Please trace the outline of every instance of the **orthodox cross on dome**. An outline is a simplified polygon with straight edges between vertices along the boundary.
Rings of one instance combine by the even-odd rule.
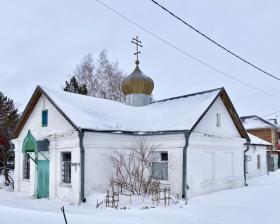
[[[136,52],[133,54],[136,55],[136,62],[135,62],[138,67],[139,62],[138,57],[138,55],[141,53],[138,49],[138,47],[143,47],[143,45],[141,45],[142,43],[139,39],[138,41],[138,36],[135,36],[137,37],[132,39],[131,43],[135,44],[136,48]]]

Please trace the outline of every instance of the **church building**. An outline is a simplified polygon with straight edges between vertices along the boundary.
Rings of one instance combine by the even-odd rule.
[[[105,193],[108,188],[112,174],[112,165],[106,156],[116,150],[125,149],[139,139],[144,138],[147,144],[158,146],[155,152],[159,156],[152,162],[163,165],[152,166],[153,172],[163,185],[170,186],[171,194],[185,199],[198,195],[205,194],[225,189],[240,187],[245,184],[244,152],[249,138],[225,89],[221,88],[180,96],[152,102],[151,96],[154,86],[153,80],[141,71],[137,58],[135,70],[122,81],[122,90],[126,97],[126,103],[86,96],[40,86],[36,88],[20,119],[19,123],[14,132],[15,158],[15,191],[26,192],[38,198],[60,199],[74,204],[78,204],[85,201],[88,196],[93,193]]]

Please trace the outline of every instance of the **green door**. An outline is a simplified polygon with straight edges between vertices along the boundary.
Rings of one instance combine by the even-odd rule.
[[[49,195],[49,160],[38,160],[38,165],[37,163],[38,169],[37,175],[38,173],[37,180],[37,198],[47,198]]]

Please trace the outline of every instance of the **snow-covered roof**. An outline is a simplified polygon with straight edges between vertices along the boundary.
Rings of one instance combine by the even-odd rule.
[[[260,145],[271,146],[272,144],[256,136],[249,133],[248,134],[251,141],[250,144],[256,145]]]
[[[255,115],[252,116],[249,116],[241,117],[242,122],[243,120],[243,125],[245,128],[246,129],[250,129],[267,128],[276,128],[279,126],[271,122],[259,117]]]
[[[42,87],[43,90],[51,99],[69,118],[76,126],[82,129],[86,129],[108,131],[122,131],[145,132],[165,131],[186,130],[190,130],[194,124],[217,96],[221,89],[218,89],[198,94],[186,96],[168,100],[160,101],[144,106],[138,107],[130,106],[120,102],[75,94],[59,90],[55,90],[50,88]]]
[[[108,131],[113,132],[128,132],[139,133],[168,132],[192,130],[211,106],[215,99],[220,96],[224,102],[232,118],[242,137],[249,138],[224,88],[220,88],[191,94],[167,99],[154,102],[146,106],[136,107],[124,104],[119,102],[71,93],[61,90],[57,90],[45,87],[38,86],[34,92],[13,134],[15,139],[20,132],[29,116],[42,94],[44,94],[68,121],[78,130]]]

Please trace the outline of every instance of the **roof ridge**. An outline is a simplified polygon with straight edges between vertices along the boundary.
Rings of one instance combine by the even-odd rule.
[[[79,94],[67,91],[64,91],[60,89],[57,89],[50,87],[42,85],[37,85],[41,90],[45,91],[45,90],[47,91],[48,89],[53,91],[62,92],[66,94],[72,94],[76,96],[78,95],[78,96],[94,98],[100,100],[105,100],[112,101],[120,103],[122,103],[122,102],[109,99],[101,98],[93,96]],[[221,88],[218,88],[202,91],[188,94],[172,97],[159,100],[152,102],[152,103],[168,101],[169,100],[173,100],[181,98],[184,98],[197,95],[199,94],[203,94],[213,92],[215,91],[224,89],[224,87],[219,87]]]
[[[204,91],[197,92],[183,95],[178,96],[174,97],[167,98],[160,100],[158,100],[151,103],[164,102],[170,100],[176,100],[174,99],[184,98],[197,95],[199,94],[203,94],[213,92],[215,91],[224,89],[224,87],[219,87],[221,88],[217,88]]]
[[[252,115],[248,116],[244,116],[240,117],[242,119],[247,119],[255,117],[262,121],[263,121],[263,122],[275,127],[279,127],[278,126],[277,124],[273,124],[273,123],[265,119],[260,117],[257,115]],[[245,120],[243,121],[246,122]]]
[[[69,95],[77,97],[81,97],[85,98],[98,100],[103,101],[109,101],[122,104],[127,105],[122,102],[115,100],[103,98],[89,95],[85,95],[72,92],[68,91],[64,91],[63,89],[58,89],[46,86],[38,85],[36,86],[42,90],[42,91],[47,92],[48,92],[48,90],[54,91],[62,94]]]
[[[258,115],[248,115],[244,116],[240,116],[240,118],[246,118],[244,119],[249,118],[256,117]]]

